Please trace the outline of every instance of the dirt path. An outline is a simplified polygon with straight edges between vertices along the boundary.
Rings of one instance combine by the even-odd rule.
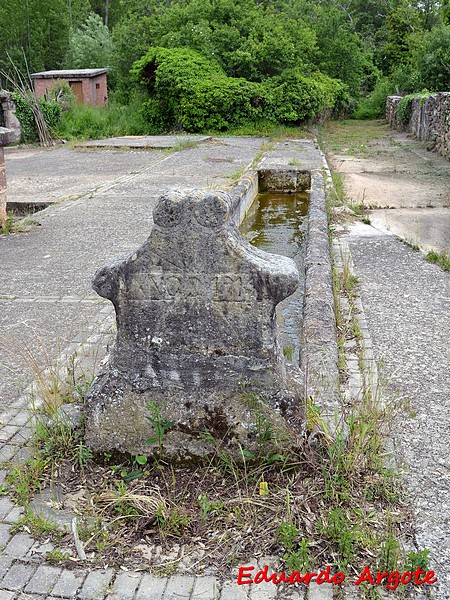
[[[321,132],[331,168],[343,175],[345,188],[349,203],[369,209],[371,223],[376,228],[389,230],[415,245],[419,246],[425,250],[450,251],[450,162],[434,152],[427,151],[425,145],[403,134],[390,130],[383,121],[342,121],[327,124]]]

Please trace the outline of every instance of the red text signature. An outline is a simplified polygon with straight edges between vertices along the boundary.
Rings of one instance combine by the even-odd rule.
[[[307,585],[313,582],[319,585],[326,583],[331,583],[337,585],[342,584],[346,577],[344,573],[339,571],[335,573],[331,573],[331,567],[327,566],[323,571],[317,572],[306,572],[305,574],[295,571],[288,575],[284,572],[278,573],[274,572],[269,575],[268,570],[268,566],[264,565],[262,569],[258,571],[254,575],[250,572],[255,570],[255,566],[244,566],[239,568],[237,580],[237,585],[258,584],[265,582],[277,585],[281,583],[286,583],[290,584],[299,583],[303,583]],[[372,573],[367,565],[354,582],[354,585],[359,585],[365,581],[372,585],[382,585],[390,590],[394,590],[400,585],[405,585],[411,583],[419,586],[425,584],[429,585],[434,584],[437,580],[434,571],[425,571],[419,567],[414,571],[408,571],[402,572],[397,571]]]

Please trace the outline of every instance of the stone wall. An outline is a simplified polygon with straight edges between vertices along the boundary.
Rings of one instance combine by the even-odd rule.
[[[391,127],[402,131],[406,131],[411,133],[420,140],[428,143],[428,147],[436,151],[446,158],[450,160],[450,92],[442,92],[429,95],[425,100],[422,98],[413,98],[411,101],[411,116],[408,124],[401,123],[397,117],[397,111],[398,105],[402,97],[398,96],[388,96],[386,106],[386,117]]]

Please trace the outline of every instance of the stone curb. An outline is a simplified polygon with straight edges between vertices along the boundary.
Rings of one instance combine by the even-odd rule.
[[[335,431],[340,402],[337,337],[335,321],[332,281],[332,271],[331,252],[328,231],[328,218],[326,208],[325,180],[320,170],[313,170],[308,220],[308,233],[305,263],[305,280],[304,313],[303,321],[301,366],[305,376],[306,397],[311,398],[319,406],[321,415],[330,434]],[[324,157],[324,167],[328,168]]]

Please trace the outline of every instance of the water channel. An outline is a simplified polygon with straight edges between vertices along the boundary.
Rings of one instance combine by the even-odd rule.
[[[257,195],[248,213],[240,227],[241,234],[253,245],[267,252],[291,257],[296,262],[300,275],[300,284],[295,293],[286,299],[277,306],[277,316],[280,344],[287,359],[298,364],[300,351],[300,337],[303,307],[304,281],[304,261],[307,219],[309,196],[308,192],[294,193],[283,193],[268,192]]]

